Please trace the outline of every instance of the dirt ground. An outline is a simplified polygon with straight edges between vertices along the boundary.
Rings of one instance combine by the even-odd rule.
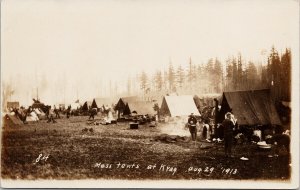
[[[87,125],[87,117],[81,117],[66,119],[58,119],[56,123],[48,123],[44,120],[34,123],[30,123],[22,126],[2,128],[1,172],[2,178],[11,179],[97,179],[101,178],[110,179],[273,179],[288,180],[290,176],[290,156],[285,150],[274,147],[270,150],[259,150],[255,144],[234,145],[233,150],[233,158],[224,157],[223,144],[210,143],[202,141],[193,142],[187,137],[184,141],[168,142],[156,140],[162,133],[163,123],[156,127],[150,127],[146,125],[140,125],[138,130],[129,129],[129,123],[120,123],[112,125]],[[241,156],[250,160],[240,160]],[[87,131],[83,131],[86,127]]]

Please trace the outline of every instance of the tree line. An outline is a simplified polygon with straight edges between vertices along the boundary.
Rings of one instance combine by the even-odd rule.
[[[252,61],[245,61],[240,53],[235,56],[230,57],[223,63],[217,58],[211,58],[204,64],[194,64],[190,57],[188,64],[180,65],[175,68],[171,62],[170,62],[167,70],[158,70],[152,75],[147,75],[147,73],[143,71],[139,74],[139,83],[141,91],[145,96],[150,93],[155,94],[177,93],[182,94],[195,94],[199,95],[203,94],[220,93],[226,91],[249,90],[270,88],[275,101],[291,101],[291,50],[287,48],[283,53],[279,54],[277,50],[273,47],[272,47],[267,59],[267,63],[255,63]],[[128,86],[131,85],[130,80],[128,80]]]

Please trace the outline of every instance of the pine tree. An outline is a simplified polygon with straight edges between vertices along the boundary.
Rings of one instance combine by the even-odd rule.
[[[272,47],[270,56],[269,57],[270,70],[271,78],[271,88],[273,97],[275,101],[278,101],[280,99],[281,95],[281,86],[280,75],[281,67],[280,58],[277,51],[274,47]]]
[[[128,77],[127,82],[127,95],[130,96],[131,94],[131,85],[132,87],[131,83],[131,79],[132,78]]]
[[[257,77],[258,79],[257,69],[254,63],[250,61],[249,61],[246,71],[247,86],[247,90],[253,89],[257,88]]]
[[[213,79],[214,73],[214,63],[213,59],[209,59],[206,65],[205,70],[206,70],[205,73],[206,71],[207,85],[208,83],[207,89],[208,93],[212,93],[213,92],[214,84],[214,77]]]
[[[143,70],[140,78],[140,85],[141,91],[142,89],[144,93],[145,93],[148,86],[148,79],[147,75]]]
[[[216,57],[214,66],[213,81],[212,79],[213,83],[213,84],[215,88],[215,92],[217,93],[221,93],[222,89],[222,73],[223,73],[222,69],[222,65],[220,61]]]
[[[291,51],[288,49],[287,48],[285,52],[281,57],[281,73],[280,77],[282,82],[281,84],[283,88],[282,89],[282,100],[287,101],[291,101]]]
[[[170,63],[169,66],[168,72],[168,76],[169,90],[172,90],[170,91],[174,90],[175,87],[176,89],[175,85],[175,74],[172,63]]]
[[[179,88],[182,88],[184,83],[184,71],[181,65],[179,65],[176,73],[176,77],[177,81],[176,81],[178,84]]]
[[[226,61],[226,68],[225,83],[226,91],[230,91],[232,90],[233,74],[233,68],[232,63],[230,58],[229,57]]]
[[[237,67],[237,88],[238,90],[242,90],[245,86],[245,82],[243,72],[242,60],[241,53],[238,54]]]
[[[161,90],[163,86],[163,80],[161,71],[156,71],[155,77],[154,82],[155,80],[155,87],[157,91],[161,91]]]
[[[237,63],[235,58],[233,56],[232,63],[232,88],[233,90],[237,90],[238,88],[238,76]]]

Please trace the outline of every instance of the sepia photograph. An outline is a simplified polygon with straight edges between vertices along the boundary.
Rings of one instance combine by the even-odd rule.
[[[299,0],[163,0],[7,0],[1,0],[1,188],[199,188],[282,189],[299,188]]]

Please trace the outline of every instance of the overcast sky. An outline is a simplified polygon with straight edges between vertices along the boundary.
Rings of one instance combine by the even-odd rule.
[[[88,84],[100,82],[107,85],[109,80],[116,81],[126,81],[129,74],[133,76],[143,70],[150,72],[168,67],[170,59],[174,65],[187,64],[190,56],[195,64],[206,63],[208,59],[217,57],[222,61],[228,57],[241,52],[245,60],[261,61],[268,55],[261,55],[262,50],[270,51],[272,44],[280,51],[288,47],[293,49],[293,45],[298,42],[299,28],[298,20],[299,8],[298,2],[293,0],[230,0],[226,1],[218,0],[207,1],[195,0],[166,0],[160,1],[138,0],[3,0],[1,8],[1,75],[5,80],[19,73],[28,78],[28,83],[34,87],[35,72],[46,77],[49,83],[53,83],[65,75],[65,81],[69,88],[67,92],[70,99],[74,98],[74,88],[85,89],[81,96],[93,97],[95,93]],[[53,96],[49,92],[47,96]]]

